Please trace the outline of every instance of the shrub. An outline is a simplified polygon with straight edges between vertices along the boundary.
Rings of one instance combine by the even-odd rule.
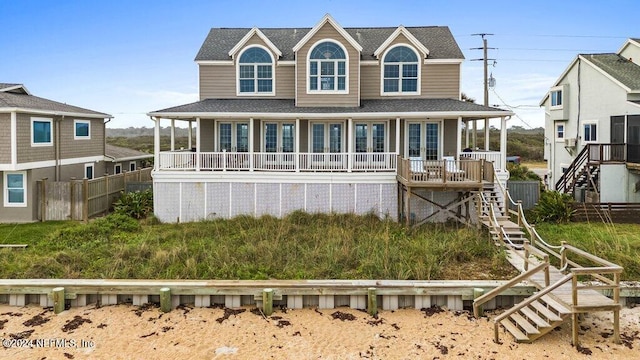
[[[507,163],[507,169],[509,172],[509,180],[516,181],[541,181],[541,178],[534,172],[528,169],[528,167],[519,164]]]
[[[540,199],[532,211],[535,222],[544,222],[565,223],[569,222],[574,212],[572,205],[575,200],[568,194],[566,194],[555,191],[546,191],[541,193]]]
[[[146,190],[141,192],[132,192],[123,194],[119,200],[114,203],[114,212],[117,214],[122,214],[137,219],[142,219],[153,213],[153,194],[152,190]]]

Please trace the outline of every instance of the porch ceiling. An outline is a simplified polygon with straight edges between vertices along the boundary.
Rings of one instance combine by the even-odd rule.
[[[450,99],[441,98],[439,99],[383,99],[361,100],[361,107],[296,107],[294,99],[209,99],[156,111],[148,113],[149,116],[177,119],[199,118],[214,118],[237,117],[241,115],[245,117],[266,118],[272,117],[291,118],[370,118],[391,117],[410,118],[421,117],[444,118],[456,118],[461,116],[465,119],[493,118],[514,115],[511,111],[502,110],[497,108],[483,106],[478,104]]]

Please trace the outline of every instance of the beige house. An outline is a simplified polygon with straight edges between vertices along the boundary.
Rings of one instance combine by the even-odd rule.
[[[295,210],[312,212],[371,213],[396,219],[425,218],[450,202],[450,198],[469,198],[470,191],[481,189],[483,180],[482,166],[487,162],[501,174],[505,174],[506,122],[512,112],[461,101],[460,76],[464,57],[449,29],[441,26],[344,28],[327,14],[313,28],[215,28],[210,31],[195,59],[199,67],[200,101],[149,113],[156,124],[154,186],[156,215],[163,221],[190,221],[219,217],[227,218],[242,214],[283,216]],[[466,122],[486,118],[501,118],[502,132],[500,149],[464,152],[463,131]],[[186,121],[190,130],[195,124],[195,142],[186,150],[159,151],[159,131],[162,121]],[[419,196],[430,200],[429,206],[413,206],[409,194],[417,187],[424,188]]]
[[[0,197],[0,222],[28,222],[37,220],[37,200],[36,181],[46,177],[52,181],[63,181],[75,177],[80,179],[85,177],[92,178],[98,174],[104,174],[105,120],[111,118],[110,115],[34,96],[21,84],[0,83],[0,126],[3,130],[0,135],[0,183],[2,190]]]

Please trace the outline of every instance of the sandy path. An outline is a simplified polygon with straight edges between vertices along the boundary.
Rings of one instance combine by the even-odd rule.
[[[623,310],[621,314],[621,330],[624,342],[619,345],[614,344],[609,336],[613,332],[609,313],[600,313],[586,317],[582,322],[581,353],[570,345],[571,330],[569,323],[532,344],[516,344],[508,334],[501,333],[501,345],[492,342],[493,322],[484,319],[478,320],[470,319],[467,313],[442,312],[410,310],[381,311],[377,320],[360,311],[343,308],[324,310],[309,309],[278,311],[268,319],[251,312],[249,308],[236,315],[222,309],[182,307],[164,315],[156,308],[143,309],[124,305],[102,307],[98,309],[91,307],[75,308],[56,315],[39,307],[11,307],[3,305],[0,309],[0,333],[5,345],[14,346],[0,349],[0,358],[5,359],[249,359],[262,358],[285,359],[451,359],[638,359],[640,355],[640,307]],[[44,347],[17,347],[19,341],[6,342],[21,333],[25,340],[20,344],[37,339],[53,339],[34,344]],[[75,347],[56,347],[55,339],[74,343]]]

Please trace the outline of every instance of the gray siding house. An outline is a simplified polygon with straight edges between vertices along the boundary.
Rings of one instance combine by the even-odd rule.
[[[86,177],[92,178],[97,174],[104,174],[105,119],[112,118],[110,115],[34,96],[21,84],[0,83],[0,128],[4,129],[0,134],[0,184],[2,191],[0,198],[0,222],[28,222],[37,220],[37,200],[36,181],[45,178],[54,181],[63,181],[75,177],[80,179]]]
[[[163,221],[193,221],[220,217],[227,218],[243,214],[283,216],[295,210],[330,213],[371,213],[396,219],[423,218],[461,196],[469,199],[470,191],[482,184],[480,165],[491,162],[504,181],[509,175],[505,170],[506,146],[506,122],[512,112],[461,101],[460,76],[464,57],[449,29],[443,26],[342,28],[330,15],[325,15],[313,28],[212,28],[195,58],[199,68],[200,101],[148,113],[155,122],[154,196],[156,216]],[[502,132],[500,149],[463,152],[463,129],[467,122],[486,118],[501,118]],[[160,151],[159,128],[168,121],[174,129],[176,121],[185,121],[191,131],[196,124],[195,144],[183,150]],[[421,197],[434,203],[420,207],[406,198],[407,188],[424,187]]]

